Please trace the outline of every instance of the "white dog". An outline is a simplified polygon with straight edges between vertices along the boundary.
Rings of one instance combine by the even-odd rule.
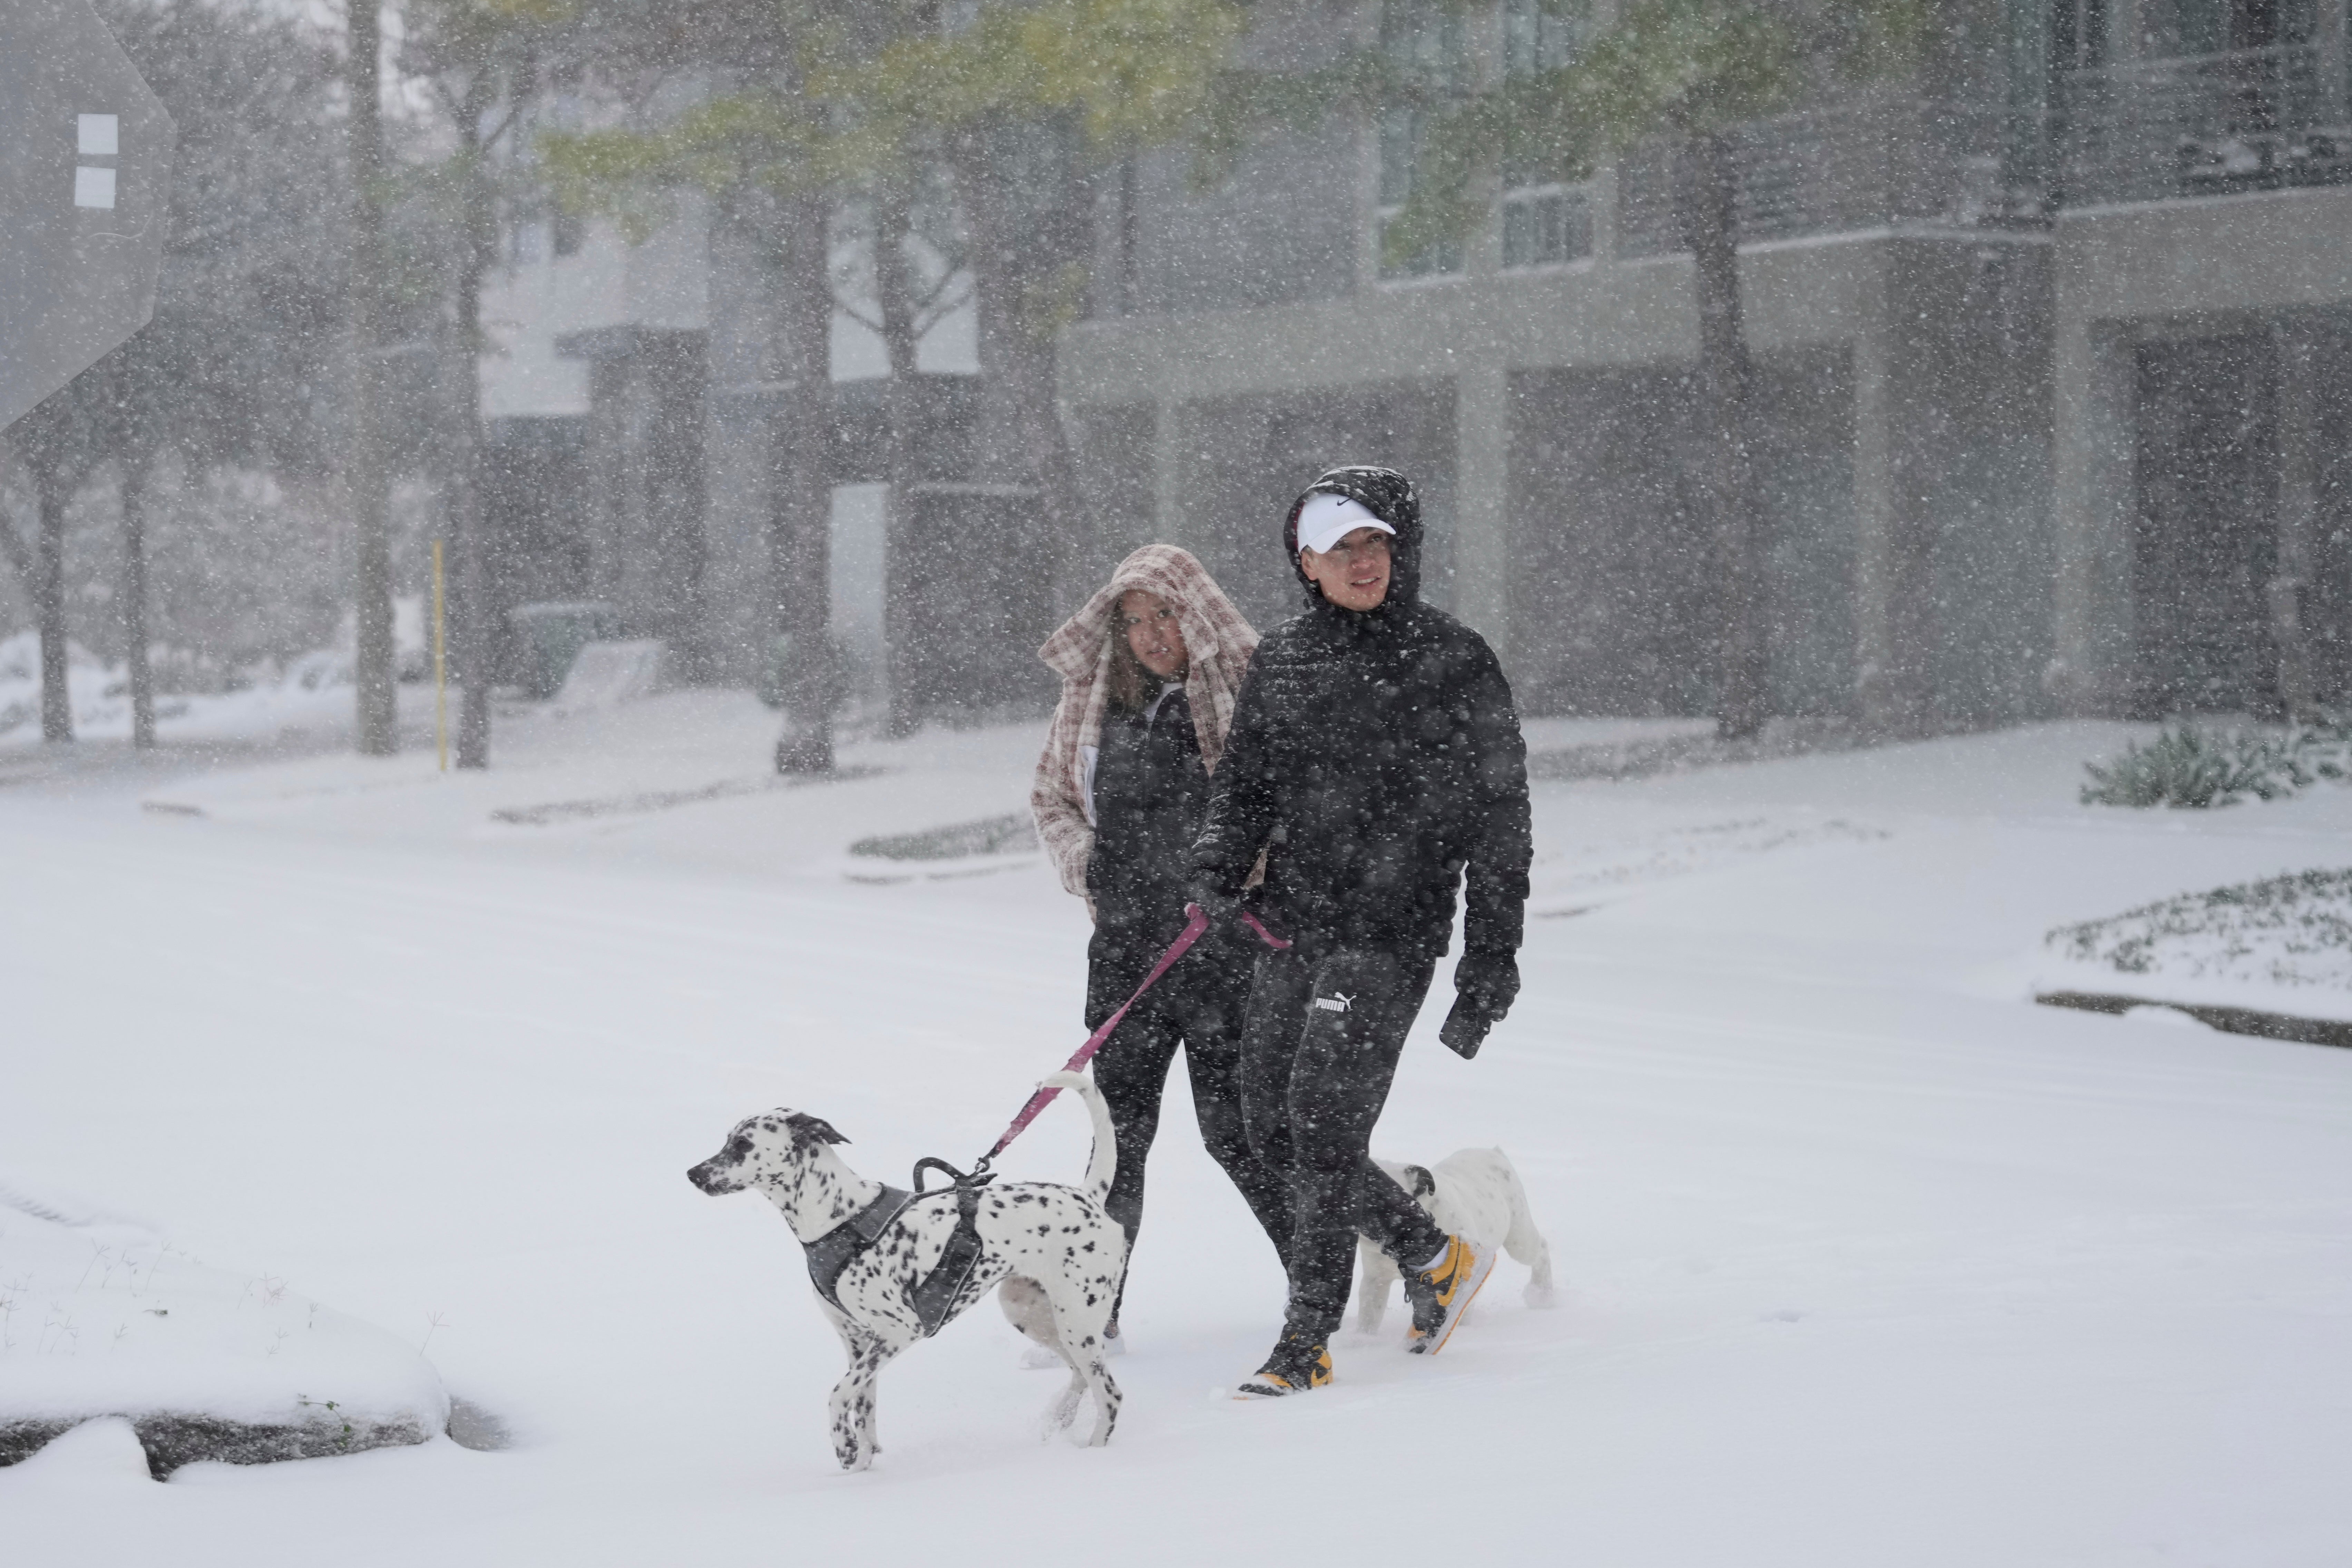
[[[1498,1148],[1462,1150],[1430,1168],[1380,1158],[1375,1162],[1420,1203],[1441,1229],[1464,1237],[1483,1251],[1499,1247],[1532,1271],[1523,1298],[1530,1307],[1548,1308],[1556,1304],[1549,1248],[1532,1219],[1524,1188],[1507,1154]],[[1401,1279],[1396,1264],[1368,1237],[1360,1237],[1359,1331],[1376,1333],[1385,1315],[1391,1288]]]
[[[864,1469],[877,1452],[874,1387],[879,1367],[1001,1285],[1000,1303],[1018,1330],[1057,1351],[1073,1375],[1046,1413],[1047,1432],[1068,1428],[1089,1391],[1098,1410],[1089,1445],[1108,1443],[1122,1397],[1104,1364],[1104,1336],[1125,1262],[1125,1232],[1101,1207],[1116,1171],[1115,1140],[1107,1108],[1089,1079],[1065,1072],[1045,1081],[1080,1095],[1092,1115],[1095,1142],[1084,1189],[1041,1182],[952,1187],[918,1195],[857,1176],[833,1150],[846,1140],[819,1118],[783,1109],[739,1122],[719,1152],[687,1173],[698,1188],[716,1195],[756,1188],[779,1208],[807,1251],[820,1304],[844,1342],[850,1364],[830,1396],[831,1432],[844,1468]]]

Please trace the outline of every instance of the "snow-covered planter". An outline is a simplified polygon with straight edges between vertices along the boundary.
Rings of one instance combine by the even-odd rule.
[[[16,1464],[81,1421],[116,1415],[131,1420],[157,1478],[198,1459],[246,1464],[343,1454],[426,1440],[446,1429],[451,1407],[437,1374],[418,1351],[385,1331],[293,1292],[281,1279],[209,1267],[142,1226],[95,1219],[0,1186],[0,1466]]]
[[[852,843],[841,866],[842,876],[852,881],[879,884],[949,879],[1022,869],[1042,863],[1042,847],[1030,814],[1020,812],[911,833],[869,837]]]
[[[2352,1021],[2352,868],[2310,870],[2174,897],[2106,918],[2060,927],[2044,939],[2048,956],[2037,982],[2037,994],[2084,1005],[2133,999],[2274,1014],[2267,1026],[2257,1018],[2236,1031],[2336,1042],[2337,1030],[2294,1031],[2278,1026],[2302,1019]]]

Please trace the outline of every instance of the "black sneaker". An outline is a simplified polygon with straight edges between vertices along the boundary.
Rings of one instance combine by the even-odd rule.
[[[1444,1347],[1462,1316],[1493,1268],[1496,1260],[1494,1249],[1479,1249],[1460,1237],[1449,1237],[1446,1249],[1435,1265],[1427,1270],[1402,1269],[1402,1282],[1413,1315],[1407,1347],[1412,1352],[1434,1354]]]
[[[1234,1396],[1238,1399],[1274,1398],[1307,1392],[1329,1384],[1332,1379],[1332,1363],[1325,1342],[1287,1332],[1279,1342],[1262,1368],[1240,1385]]]

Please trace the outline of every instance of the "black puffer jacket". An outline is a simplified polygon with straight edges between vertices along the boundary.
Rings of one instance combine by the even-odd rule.
[[[1189,851],[1202,826],[1210,784],[1185,696],[1180,689],[1166,698],[1153,721],[1138,714],[1106,715],[1093,792],[1097,827],[1087,867],[1087,886],[1095,920],[1090,944],[1087,1026],[1095,1027],[1130,995],[1184,925]],[[1175,990],[1217,984],[1213,972],[1246,990],[1253,952],[1247,932],[1228,930],[1211,931],[1161,984]]]
[[[1423,529],[1417,498],[1404,476],[1381,468],[1340,468],[1325,474],[1290,509],[1283,544],[1296,571],[1298,508],[1318,491],[1349,496],[1396,529],[1390,590],[1381,606],[1362,614],[1338,608],[1299,573],[1310,608],[1262,640],[1245,678],[1193,859],[1194,871],[1228,896],[1237,895],[1261,847],[1269,851],[1266,881],[1251,900],[1276,931],[1417,955],[1444,953],[1466,868],[1465,948],[1473,954],[1508,956],[1519,946],[1531,847],[1524,745],[1509,689],[1492,649],[1475,631],[1418,598]]]

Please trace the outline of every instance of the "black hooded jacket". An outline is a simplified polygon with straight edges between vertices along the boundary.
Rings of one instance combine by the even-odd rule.
[[[1298,571],[1310,607],[1261,641],[1243,685],[1193,858],[1194,872],[1227,896],[1238,895],[1261,848],[1267,850],[1266,879],[1252,901],[1276,932],[1429,957],[1445,952],[1466,868],[1465,950],[1474,955],[1512,955],[1520,943],[1531,846],[1524,744],[1508,686],[1493,652],[1479,634],[1418,597],[1423,531],[1417,498],[1405,477],[1385,468],[1352,466],[1326,472],[1289,510],[1283,547],[1297,571],[1297,519],[1308,496],[1333,492],[1354,500],[1395,529],[1388,597],[1374,611],[1356,613],[1335,606]]]

